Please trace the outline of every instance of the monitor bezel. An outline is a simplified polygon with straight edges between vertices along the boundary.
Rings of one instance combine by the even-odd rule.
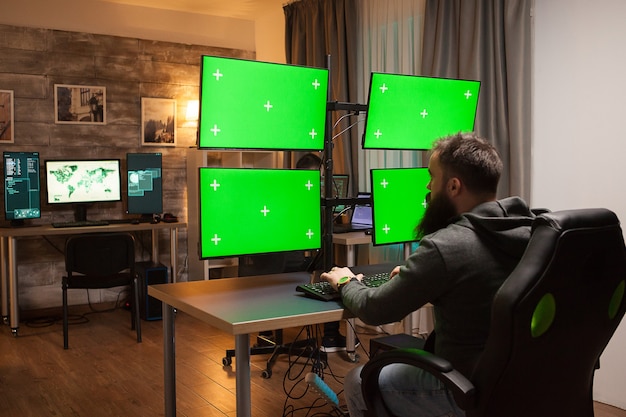
[[[73,159],[50,159],[44,161],[44,172],[46,188],[46,203],[53,206],[60,205],[68,205],[77,204],[86,205],[94,203],[116,203],[122,201],[122,196],[123,192],[122,185],[122,168],[121,159],[117,158],[101,158],[79,159],[71,158]],[[49,163],[70,163],[75,162],[79,163],[92,162],[101,162],[108,162],[117,161],[118,171],[117,175],[119,187],[119,196],[115,199],[99,199],[87,200],[65,201],[60,202],[54,201],[50,201],[50,194],[48,177],[49,171]]]
[[[395,73],[388,73],[373,71],[370,75],[367,100],[367,110],[363,130],[361,145],[363,150],[381,150],[404,151],[410,150],[415,151],[429,151],[432,147],[427,148],[423,147],[413,147],[369,146],[366,143],[369,110],[371,99],[372,87],[374,80],[374,75],[385,75],[402,77],[406,77],[426,79],[435,79],[457,81],[473,82],[478,83],[476,106],[471,130],[464,130],[469,132],[475,130],[480,94],[480,90],[482,85],[481,81],[461,78],[441,77],[414,75]],[[458,132],[450,132],[450,134],[457,134]],[[438,139],[436,138],[431,142],[433,143]]]
[[[42,193],[41,164],[41,154],[37,151],[3,151],[3,165],[4,197],[4,201],[3,208],[5,220],[10,221],[12,225],[21,225],[25,220],[40,219],[42,215],[41,198]],[[37,172],[39,183],[39,191],[37,196],[38,200],[38,215],[36,216],[16,218],[14,215],[10,216],[7,207],[7,191],[6,184],[7,178],[6,158],[13,155],[26,155],[27,157],[36,156],[37,158]]]
[[[308,247],[276,251],[254,252],[255,253],[243,252],[239,252],[226,255],[206,256],[203,255],[203,243],[202,239],[203,235],[202,196],[200,195],[201,179],[201,174],[202,170],[211,169],[244,171],[248,172],[255,171],[309,171],[316,172],[319,176],[321,184],[321,172],[316,169],[297,169],[297,170],[286,168],[246,168],[224,167],[202,167],[198,169],[198,229],[199,233],[198,248],[198,255],[200,260],[222,259],[231,258],[249,255],[262,255],[278,253],[286,253],[296,251],[311,251],[320,250],[323,245],[322,233],[323,227],[323,223],[321,213],[321,204],[319,207],[320,216],[318,225],[319,225],[318,235],[320,236],[320,242],[319,246],[312,245]]]
[[[205,54],[201,56],[200,65],[199,98],[199,105],[197,139],[196,145],[199,150],[213,150],[217,151],[222,150],[255,151],[291,151],[314,152],[323,151],[325,139],[321,141],[319,147],[311,147],[267,146],[254,146],[246,147],[224,146],[210,146],[201,144],[203,110],[202,112],[203,102],[202,98],[203,96],[204,85],[203,78],[204,74],[205,58],[215,58],[223,60],[246,62],[252,65],[260,64],[261,65],[268,65],[278,67],[303,68],[320,70],[325,72],[326,82],[326,89],[325,100],[327,106],[330,87],[330,72],[325,68],[307,66],[303,65],[289,64],[255,60],[233,57],[225,57]],[[328,111],[325,105],[324,118],[324,132],[319,133],[325,136],[327,127]],[[303,113],[308,109],[302,109]]]
[[[126,214],[139,214],[143,216],[163,213],[163,156],[162,152],[128,152],[126,155],[126,182],[126,211],[125,209]],[[160,211],[152,212],[154,213],[148,212],[130,211],[130,204],[131,198],[129,188],[129,175],[131,170],[129,168],[129,155],[154,155],[152,156],[160,155],[161,182],[160,201]]]
[[[385,171],[414,170],[419,170],[428,173],[428,167],[403,167],[401,168],[376,168],[370,169],[370,182],[372,185],[372,195],[371,199],[372,213],[372,244],[375,246],[380,246],[402,244],[410,244],[418,242],[414,230],[411,239],[392,241],[394,242],[381,242],[377,239],[378,233],[376,210],[376,193],[374,185],[374,178],[375,172]],[[429,192],[429,190],[425,187],[423,192],[426,196]],[[416,193],[413,190],[413,195]],[[379,208],[380,206],[380,199],[379,201]]]

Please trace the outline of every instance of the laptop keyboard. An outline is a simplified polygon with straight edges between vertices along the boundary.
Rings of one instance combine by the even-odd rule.
[[[308,297],[324,301],[337,300],[341,298],[340,294],[326,281],[314,282],[316,283],[301,284],[296,287],[296,291],[302,293]],[[389,281],[390,277],[388,272],[381,273],[364,276],[361,282],[368,287],[377,287]]]

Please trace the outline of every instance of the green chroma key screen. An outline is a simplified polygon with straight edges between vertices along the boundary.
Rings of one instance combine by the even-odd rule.
[[[371,77],[363,145],[363,149],[416,149],[429,150],[436,139],[460,132],[473,131],[480,87],[480,82],[472,81],[391,74],[373,73]]]
[[[399,168],[395,169],[371,169],[372,191],[373,233],[373,243],[377,245],[402,243],[415,241],[415,228],[421,220],[426,208],[426,196],[429,192],[427,188],[430,178],[427,168]]]
[[[222,257],[298,250],[320,249],[321,244],[320,175],[320,170],[261,169],[239,168],[200,168],[199,178],[200,210],[200,258]]]
[[[232,149],[323,150],[328,86],[328,71],[324,69],[210,56],[203,56],[201,66],[199,133],[198,148]]]

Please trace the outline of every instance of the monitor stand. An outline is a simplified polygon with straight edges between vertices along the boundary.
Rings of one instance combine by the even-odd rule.
[[[87,221],[87,210],[89,206],[88,204],[74,204],[74,220],[77,222],[82,222]]]

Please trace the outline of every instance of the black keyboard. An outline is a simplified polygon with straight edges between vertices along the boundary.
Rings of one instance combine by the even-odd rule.
[[[341,298],[339,293],[326,281],[314,282],[316,283],[301,284],[296,287],[296,292],[301,292],[306,296],[324,301],[336,300]],[[388,272],[387,272],[364,276],[361,282],[368,287],[377,287],[387,282],[390,278]]]
[[[59,222],[53,222],[51,227],[57,228],[80,227],[101,226],[105,226],[109,224],[109,222],[105,220],[95,220],[91,221],[81,221]]]

